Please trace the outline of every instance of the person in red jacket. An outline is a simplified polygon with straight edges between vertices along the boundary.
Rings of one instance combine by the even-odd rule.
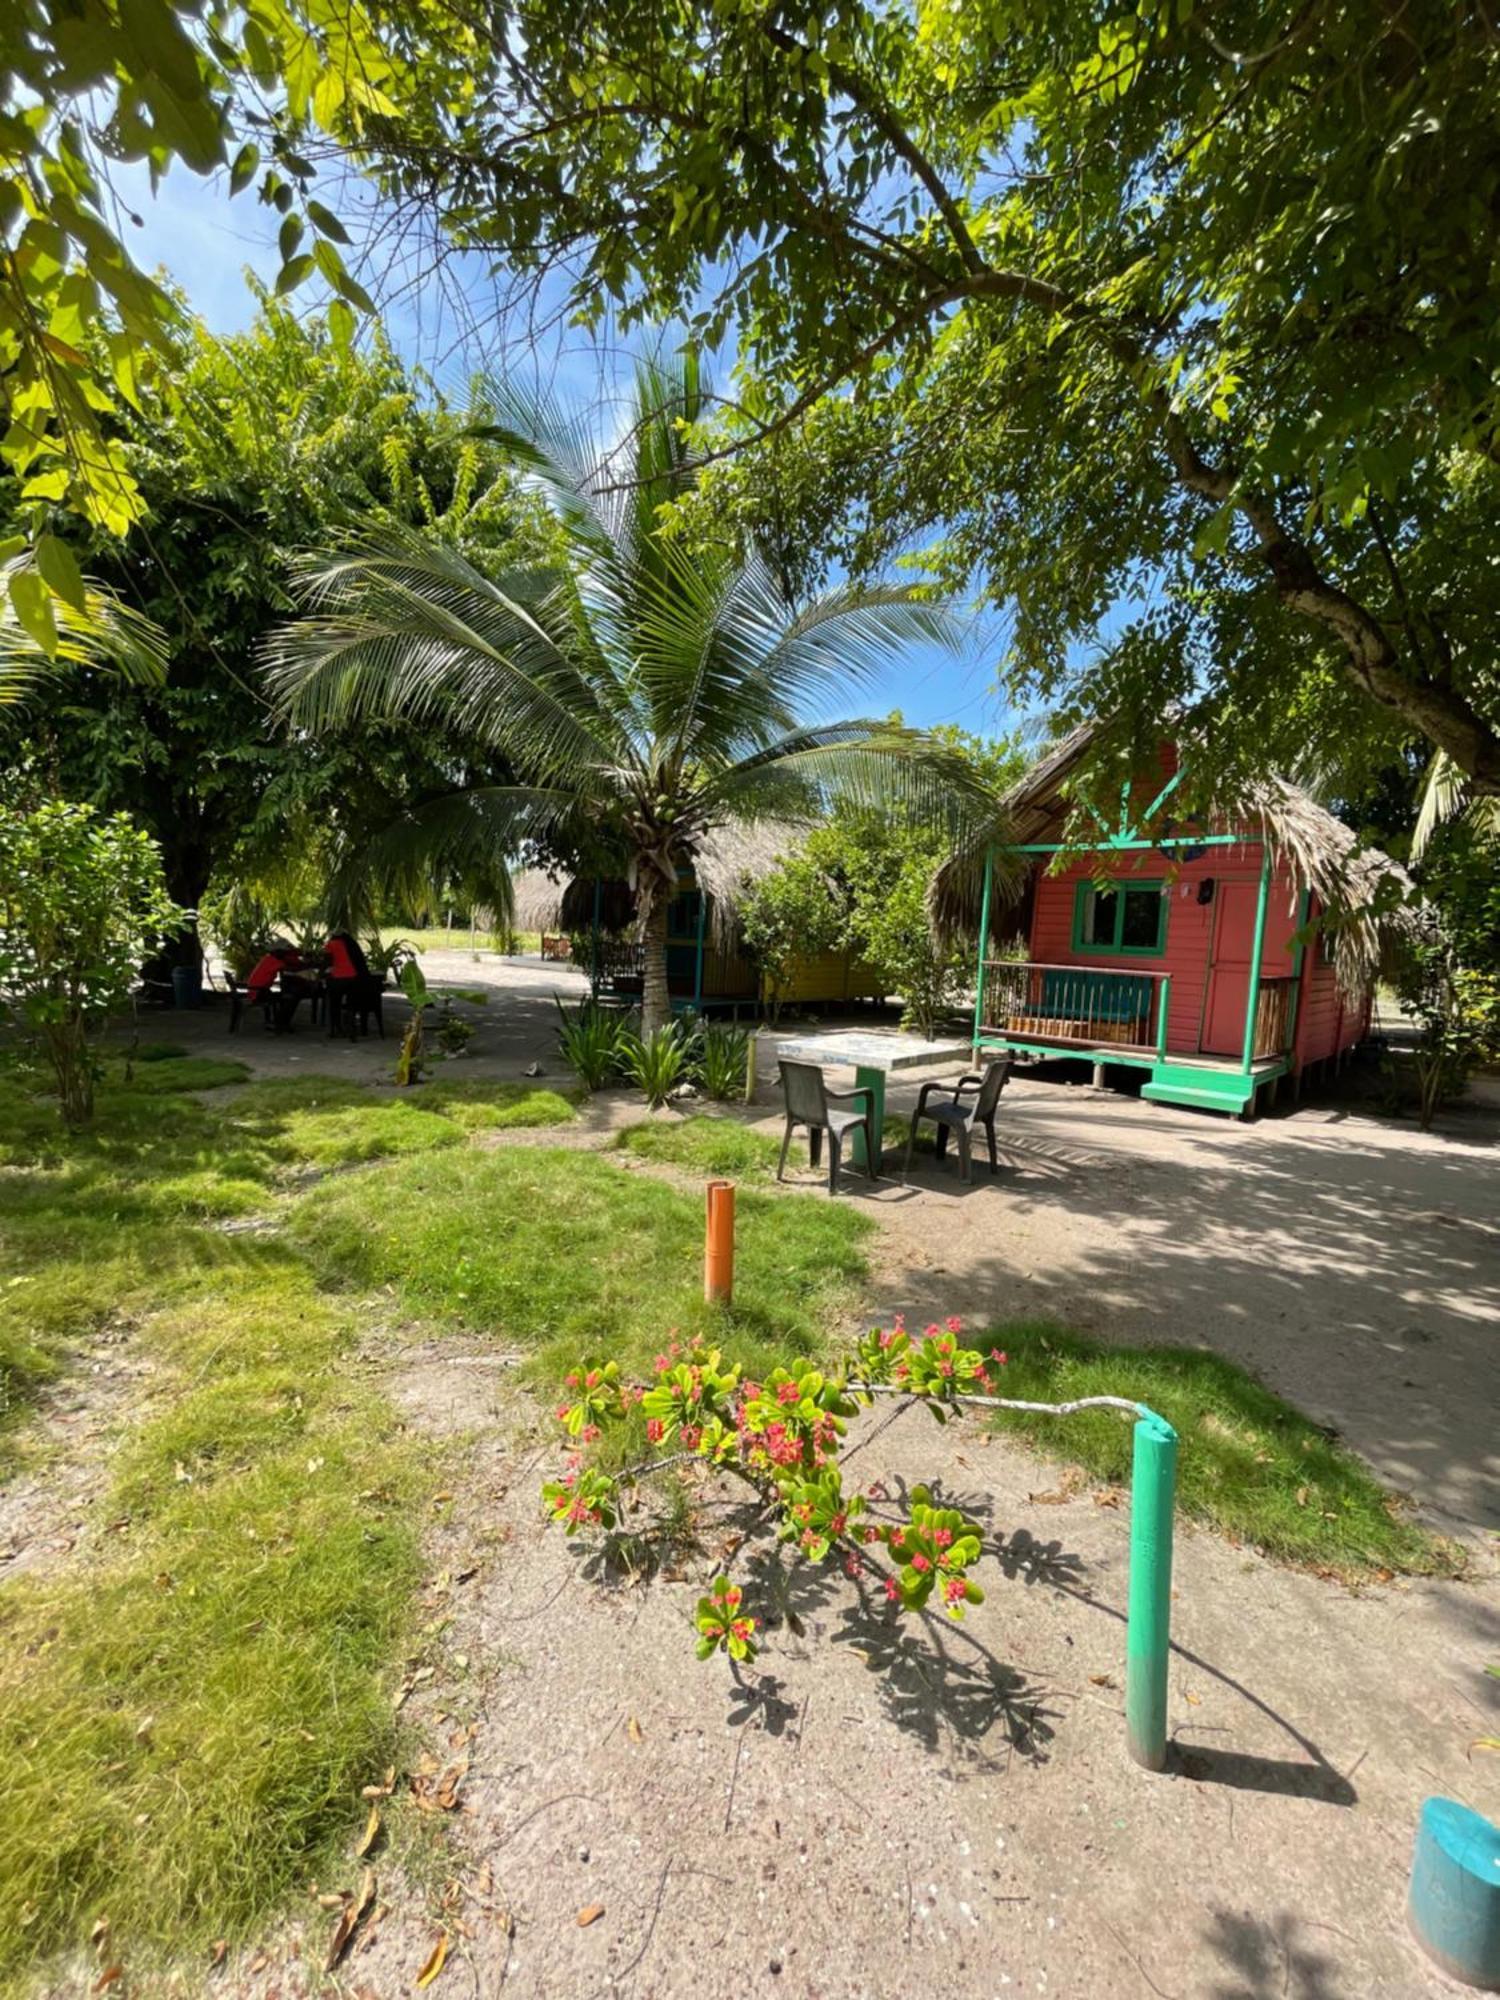
[[[299,1001],[314,990],[309,982],[287,976],[301,969],[303,962],[296,948],[285,940],[274,940],[252,969],[247,978],[248,1004],[253,1007],[274,999],[273,1023],[278,1033],[289,1033]]]
[[[328,990],[328,1031],[331,1036],[338,1032],[345,1016],[351,1036],[359,1022],[362,1011],[368,1013],[370,993],[379,985],[371,973],[365,953],[352,933],[342,929],[331,934],[325,944]]]

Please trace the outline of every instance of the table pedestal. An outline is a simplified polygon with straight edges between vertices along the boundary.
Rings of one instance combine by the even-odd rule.
[[[886,1072],[882,1069],[861,1066],[856,1069],[856,1088],[870,1090],[870,1122],[873,1130],[876,1156],[872,1167],[867,1158],[863,1129],[857,1127],[853,1136],[853,1161],[856,1166],[878,1174],[883,1156],[883,1136]]]

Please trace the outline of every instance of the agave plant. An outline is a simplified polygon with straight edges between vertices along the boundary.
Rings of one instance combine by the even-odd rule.
[[[721,1101],[740,1096],[744,1088],[748,1056],[749,1035],[745,1030],[723,1023],[707,1023],[702,1030],[698,1059],[698,1071],[706,1096]]]
[[[670,1020],[649,1034],[622,1033],[619,1044],[619,1063],[624,1073],[644,1091],[649,1106],[654,1109],[664,1105],[678,1085],[689,1080],[694,1066],[694,1038],[682,1024]]]
[[[957,811],[976,785],[966,763],[932,737],[879,720],[819,721],[906,647],[956,640],[956,621],[913,587],[839,587],[808,603],[790,602],[761,558],[668,534],[662,511],[689,493],[696,477],[686,435],[708,408],[691,352],[674,367],[643,366],[627,442],[609,454],[555,408],[494,392],[486,425],[552,509],[567,564],[488,576],[438,539],[389,528],[301,565],[295,587],[306,613],[270,641],[268,671],[282,711],[300,727],[320,731],[364,719],[439,719],[508,762],[515,782],[474,788],[425,804],[367,849],[371,862],[452,875],[490,873],[530,841],[621,874],[631,883],[644,951],[643,1031],[648,1038],[668,1021],[666,906],[709,835],[733,821],[816,821],[836,796],[932,816]]]
[[[603,1087],[620,1070],[621,1042],[627,1027],[626,1017],[618,1012],[602,1008],[592,1001],[584,1001],[570,1013],[559,1000],[559,1049],[563,1060],[578,1078],[586,1091],[593,1092]]]

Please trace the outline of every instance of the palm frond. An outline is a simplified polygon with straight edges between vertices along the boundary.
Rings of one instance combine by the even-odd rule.
[[[1428,766],[1417,820],[1412,835],[1411,858],[1414,863],[1421,860],[1439,828],[1462,815],[1473,824],[1476,830],[1500,836],[1500,801],[1493,798],[1471,798],[1468,777],[1447,753],[1438,750]]]
[[[57,649],[50,655],[19,621],[9,590],[12,579],[35,566],[29,551],[23,551],[0,564],[0,707],[24,702],[49,680],[81,667],[111,670],[128,683],[140,686],[160,685],[166,676],[166,637],[154,622],[99,585],[87,584],[83,611],[55,595],[50,602],[57,631]]]
[[[313,729],[360,720],[443,719],[464,733],[511,752],[533,776],[608,760],[614,751],[614,725],[577,661],[570,626],[570,590],[564,579],[543,570],[487,579],[453,549],[405,529],[384,529],[366,536],[345,553],[304,559],[294,570],[294,589],[310,615],[278,629],[262,651],[273,692],[291,719]]]
[[[413,904],[437,897],[454,884],[466,884],[506,922],[511,912],[511,862],[525,842],[555,833],[578,811],[579,799],[573,791],[521,786],[493,786],[441,795],[414,805],[339,857],[328,891],[330,907],[361,905],[374,895]]]
[[[998,802],[962,754],[927,733],[880,720],[866,719],[796,728],[707,782],[701,790],[706,807],[747,819],[786,815],[794,797],[802,797],[806,813],[821,813],[838,804],[904,813],[914,825],[932,826],[957,839],[992,819]]]

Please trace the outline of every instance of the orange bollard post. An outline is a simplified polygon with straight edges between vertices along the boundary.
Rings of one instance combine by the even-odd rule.
[[[734,1183],[726,1181],[710,1181],[707,1188],[704,1276],[704,1293],[706,1301],[728,1303],[732,1301],[734,1250]]]

